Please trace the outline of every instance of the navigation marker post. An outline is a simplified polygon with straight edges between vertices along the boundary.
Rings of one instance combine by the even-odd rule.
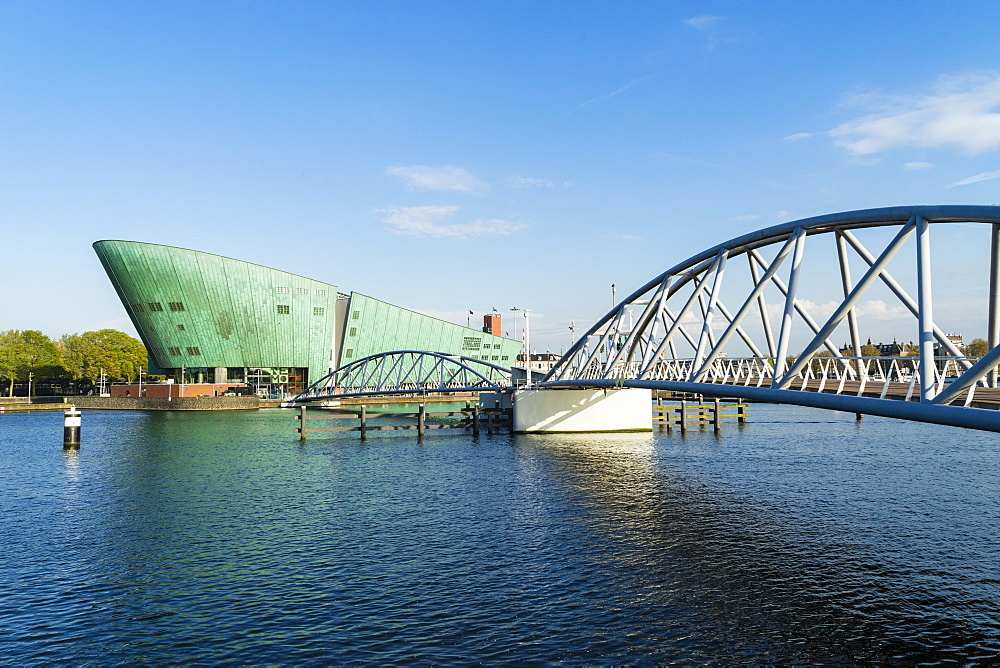
[[[71,405],[64,413],[64,448],[69,448],[78,447],[80,443],[81,415],[80,411],[76,409],[75,405]]]

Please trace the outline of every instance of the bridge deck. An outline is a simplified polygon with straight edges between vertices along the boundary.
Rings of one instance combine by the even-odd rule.
[[[872,380],[865,382],[863,392],[859,395],[862,385],[861,381],[852,380],[843,382],[843,387],[839,394],[875,398],[883,397],[883,389],[886,384],[882,381]],[[1000,409],[1000,388],[976,387],[970,407],[993,409]],[[919,401],[920,393],[920,386],[918,382],[912,386],[906,382],[889,382],[883,398],[904,401],[910,392],[910,401]],[[817,393],[822,383],[824,394],[836,394],[841,382],[829,379],[824,382],[820,380],[808,380],[804,386],[800,381],[793,384],[795,389],[801,389]],[[712,383],[716,385],[744,385],[746,378],[738,378],[726,383]],[[765,379],[759,387],[766,388],[771,387],[771,380]],[[964,405],[964,392],[962,398],[952,403],[952,405]],[[756,386],[757,379],[750,379],[749,386]]]

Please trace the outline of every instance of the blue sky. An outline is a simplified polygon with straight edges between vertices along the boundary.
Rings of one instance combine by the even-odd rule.
[[[587,326],[610,308],[612,282],[621,296],[685,257],[751,230],[810,215],[895,204],[1000,203],[1000,3],[991,2],[685,2],[655,3],[421,2],[59,2],[6,0],[0,4],[0,244],[4,293],[0,329],[40,329],[51,336],[106,327],[133,330],[90,245],[100,238],[130,239],[197,249],[277,267],[464,324],[467,312],[531,308],[533,348],[558,350],[569,343],[568,323]]]

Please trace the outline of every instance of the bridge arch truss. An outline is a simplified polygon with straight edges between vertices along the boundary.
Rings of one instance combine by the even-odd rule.
[[[900,206],[847,212],[799,220],[756,231],[714,246],[670,267],[618,303],[579,338],[541,383],[549,387],[594,386],[648,387],[794,403],[1000,431],[1000,411],[975,408],[974,397],[997,394],[997,366],[1000,362],[1000,206]],[[971,313],[981,319],[988,344],[978,357],[970,357],[949,334],[969,325]],[[895,344],[892,356],[872,351],[866,331],[885,332],[888,328],[910,340]],[[953,267],[935,272],[932,257],[947,258]]]
[[[399,350],[380,353],[359,359],[338,368],[318,380],[292,399],[291,403],[308,403],[349,397],[470,391],[493,391],[503,389],[510,384],[511,370],[474,358],[437,352],[409,350]]]

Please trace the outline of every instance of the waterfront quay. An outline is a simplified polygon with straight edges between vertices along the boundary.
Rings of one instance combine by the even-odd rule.
[[[999,654],[1000,542],[995,529],[1000,510],[1000,435],[939,426],[795,407],[753,404],[753,421],[724,428],[613,434],[427,434],[421,440],[411,431],[332,435],[301,443],[292,429],[294,411],[88,411],[80,449],[63,450],[61,414],[20,412],[0,418],[0,482],[5,548],[0,554],[0,653],[10,665],[120,663],[436,664],[844,664],[992,663]]]

